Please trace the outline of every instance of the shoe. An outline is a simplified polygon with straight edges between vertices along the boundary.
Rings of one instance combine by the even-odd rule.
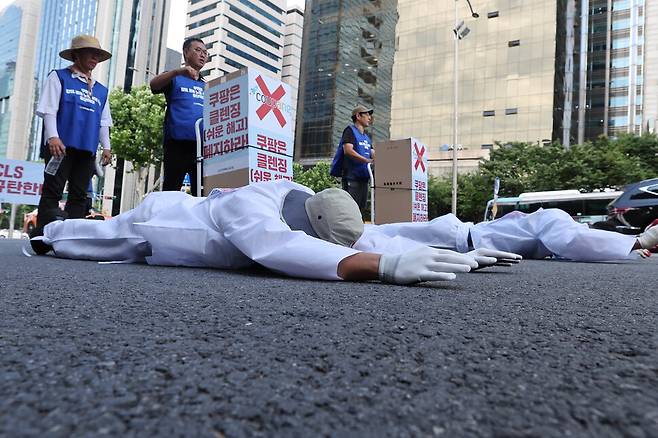
[[[38,255],[44,255],[53,250],[53,247],[47,244],[40,239],[33,239],[37,237],[43,236],[43,228],[39,227],[35,227],[29,235],[30,239],[30,244],[34,252]]]
[[[643,249],[651,249],[657,245],[658,245],[658,226],[653,226],[638,236],[638,241]]]

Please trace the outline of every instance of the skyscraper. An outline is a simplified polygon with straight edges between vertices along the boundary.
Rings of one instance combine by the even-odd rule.
[[[291,102],[294,108],[297,108],[300,69],[301,65],[301,57],[304,17],[303,12],[298,8],[287,9],[285,22],[287,24],[285,29],[282,74],[281,79],[292,87]],[[293,117],[292,132],[295,133],[295,120]]]
[[[389,131],[393,59],[395,48],[395,30],[398,17],[397,0],[346,0],[339,2],[324,0],[307,0],[305,12],[306,22],[304,29],[298,110],[295,155],[303,164],[312,164],[320,160],[330,160],[344,128],[350,123],[351,111],[359,103],[374,107],[374,124],[369,133],[375,142],[389,139]]]
[[[580,131],[578,139],[595,137],[602,134],[612,136],[626,132],[638,134],[646,130],[643,101],[645,84],[649,84],[645,79],[646,67],[645,60],[652,59],[658,54],[657,40],[654,36],[653,40],[645,35],[645,20],[647,16],[644,5],[644,0],[593,0],[587,1],[581,0],[581,26],[585,26],[582,5],[586,7],[589,16],[587,26],[589,35],[587,49],[587,80],[584,91],[578,90],[587,96],[584,109],[584,126],[579,126]]]
[[[472,1],[473,5],[479,14],[479,19],[474,19],[465,1],[457,1],[457,18],[471,30],[459,43],[458,99],[459,127],[458,147],[461,169],[477,168],[479,158],[487,155],[495,141],[539,141],[552,139],[555,102],[561,99],[562,85],[560,77],[561,61],[556,58],[556,16],[558,9],[555,2],[536,0]],[[454,53],[455,1],[445,2],[400,0],[400,18],[398,26],[398,49],[395,56],[391,124],[391,138],[400,138],[413,136],[428,144],[430,149],[430,168],[432,173],[445,175],[451,172],[452,152],[447,152],[453,141],[454,78]]]
[[[555,140],[567,145],[604,135],[613,137],[624,132],[638,133],[653,129],[658,111],[658,34],[647,25],[658,20],[658,5],[645,5],[644,0],[472,0],[480,18],[473,20],[465,1],[458,1],[458,20],[464,20],[471,32],[459,42],[459,120],[460,170],[476,169],[480,157],[486,157],[496,141],[524,141],[544,143]],[[450,174],[453,118],[454,2],[399,0],[398,46],[395,57],[391,125],[391,138],[414,136],[429,144],[432,174]]]
[[[15,159],[26,159],[25,146],[28,141],[28,127],[31,116],[30,111],[34,85],[32,71],[34,67],[34,51],[40,7],[38,0],[20,0],[0,11],[0,156]]]
[[[284,0],[188,0],[187,24],[184,37],[195,37],[203,39],[210,53],[210,59],[201,73],[207,79],[212,79],[237,70],[243,67],[252,67],[276,77],[281,78],[283,54],[285,21]]]

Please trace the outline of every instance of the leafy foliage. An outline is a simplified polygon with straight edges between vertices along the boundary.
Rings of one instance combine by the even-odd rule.
[[[626,184],[658,176],[658,137],[654,134],[639,135],[623,135],[613,141],[605,137],[566,149],[559,142],[544,146],[530,143],[506,143],[491,151],[490,159],[481,162],[477,173],[458,176],[458,216],[464,220],[477,221],[481,220],[487,200],[493,198],[493,184],[496,176],[501,177],[499,196],[517,196],[522,192],[575,189],[587,192],[608,188],[621,189]],[[450,212],[451,198],[451,181],[446,179],[429,178],[429,218]]]
[[[332,187],[338,187],[337,179],[329,175],[330,163],[326,162],[318,162],[314,167],[304,170],[302,165],[298,163],[293,163],[293,180],[298,183],[306,186],[317,192]]]
[[[126,94],[120,89],[113,90],[109,96],[112,115],[114,125],[111,130],[111,141],[113,153],[118,157],[131,162],[136,170],[152,165],[159,165],[162,160],[163,154],[162,146],[165,100],[162,94],[153,95],[148,86],[144,85],[132,88],[130,93]]]

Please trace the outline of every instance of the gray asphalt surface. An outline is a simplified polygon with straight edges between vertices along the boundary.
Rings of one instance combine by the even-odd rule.
[[[648,261],[610,264],[528,261],[511,268],[497,268],[459,276],[455,282],[406,287],[388,285],[306,281],[275,276],[264,270],[230,271],[107,264],[42,257],[27,258],[20,253],[20,241],[0,241],[0,263],[3,271],[0,298],[0,436],[185,436],[234,437],[252,436],[539,437],[658,437],[658,353],[657,348],[658,256]]]

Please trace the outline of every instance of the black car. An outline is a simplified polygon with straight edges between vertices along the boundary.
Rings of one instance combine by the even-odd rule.
[[[608,212],[608,218],[607,223],[614,224],[616,231],[628,234],[638,234],[645,230],[645,228],[658,218],[658,178],[654,178],[625,186],[623,194],[618,197],[607,206]]]

